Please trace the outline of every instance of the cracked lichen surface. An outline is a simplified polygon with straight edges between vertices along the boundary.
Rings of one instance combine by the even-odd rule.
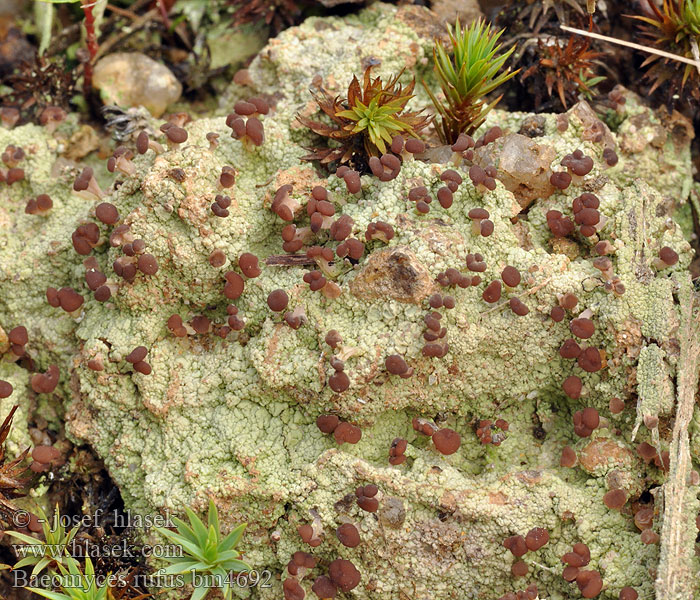
[[[29,330],[28,350],[40,370],[58,363],[62,379],[55,393],[67,405],[67,430],[76,441],[88,441],[104,460],[129,509],[180,512],[186,504],[202,510],[213,497],[226,524],[249,522],[243,548],[249,563],[275,573],[272,589],[252,589],[248,595],[263,599],[281,598],[280,575],[294,550],[313,551],[320,566],[300,583],[312,598],[311,584],[337,556],[352,560],[362,574],[361,584],[348,596],[359,598],[494,598],[535,581],[545,598],[580,597],[577,588],[561,579],[561,557],[576,542],[586,543],[606,585],[602,597],[616,598],[622,586],[633,585],[644,599],[652,594],[659,547],[642,543],[629,511],[607,510],[601,496],[619,481],[633,499],[664,480],[663,471],[636,458],[635,446],[643,440],[667,449],[667,434],[641,425],[644,415],[668,419],[674,409],[673,382],[677,367],[679,311],[675,297],[691,258],[690,247],[673,215],[691,184],[688,141],[654,112],[630,101],[630,118],[605,140],[615,144],[621,162],[610,169],[602,158],[604,144],[587,140],[585,123],[570,110],[568,130],[558,132],[556,115],[545,115],[545,135],[534,140],[552,149],[554,171],[564,156],[580,147],[596,164],[581,183],[533,203],[517,223],[520,204],[502,184],[483,194],[465,177],[447,211],[433,201],[429,215],[418,215],[406,198],[409,188],[424,184],[435,196],[444,166],[406,158],[399,177],[387,183],[363,175],[361,194],[349,195],[342,180],[298,161],[314,138],[293,122],[296,111],[308,109],[310,80],[318,74],[329,89],[341,92],[368,56],[382,59],[377,73],[389,74],[405,66],[425,77],[432,33],[439,29],[420,9],[375,5],[358,16],[310,20],[273,40],[250,67],[250,88],[233,85],[221,108],[255,93],[275,99],[277,105],[264,120],[266,143],[253,149],[232,138],[222,115],[187,124],[188,140],[181,147],[134,157],[135,175],[105,179],[106,198],[159,262],[158,274],[128,283],[114,276],[111,265],[122,251],[107,244],[110,228],[100,224],[103,241],[92,254],[117,291],[107,303],[95,302],[84,281],[84,265],[69,241],[76,226],[94,219],[94,203],[70,191],[79,168],[61,159],[61,139],[31,125],[0,132],[0,149],[11,143],[24,147],[26,181],[0,188],[0,324],[6,331],[21,323]],[[174,337],[165,326],[172,313],[225,323],[224,272],[237,269],[237,256],[250,251],[262,259],[283,253],[279,233],[284,223],[269,209],[275,191],[283,182],[294,185],[292,196],[304,205],[314,185],[326,185],[338,215],[349,215],[361,240],[370,221],[390,222],[397,234],[388,244],[373,240],[357,265],[345,263],[336,281],[343,293],[331,300],[302,283],[303,267],[265,266],[235,302],[247,328],[224,339],[211,334]],[[457,308],[442,311],[450,351],[442,360],[422,357],[427,296],[441,289],[434,278],[450,266],[466,273],[465,254],[481,252],[488,267],[479,286],[451,289]],[[544,216],[552,208],[571,216],[571,200],[586,190],[597,194],[606,223],[598,236],[563,248],[553,243]],[[587,343],[605,351],[605,368],[588,374],[558,355],[570,319],[589,308],[597,330]],[[513,558],[501,545],[502,539],[537,526],[549,529],[550,544],[527,557],[529,575],[516,581],[509,573]],[[410,425],[418,415],[461,433],[459,452],[444,457]],[[316,428],[315,417],[329,411],[362,427],[361,442],[339,446]],[[606,292],[591,249],[600,238],[613,243],[612,267],[627,289],[622,297]],[[328,386],[332,351],[323,339],[330,329],[338,330],[350,388],[338,395]],[[219,219],[210,212],[221,168],[227,164],[237,171],[229,217]],[[267,294],[280,287],[290,295],[289,310],[303,308],[305,323],[294,331],[266,307]],[[480,295],[508,264],[522,272],[523,282],[492,307]],[[48,306],[45,289],[71,286],[87,298],[78,316]],[[473,430],[476,420],[503,418],[510,423],[507,439],[498,447],[481,445]],[[3,362],[0,378],[12,381],[25,415],[34,401],[25,369]],[[597,407],[603,419],[590,439],[573,435],[572,413],[587,406]],[[355,487],[371,483],[379,486],[380,511],[375,515],[361,511],[353,500]],[[303,545],[295,529],[317,516],[324,526],[324,544],[313,550]],[[363,543],[353,550],[339,544],[333,530],[346,520],[357,524]],[[494,222],[493,235],[474,235],[467,212],[485,206]],[[576,293],[580,303],[558,324],[548,318],[559,294]],[[48,192],[55,206],[46,218],[23,213],[27,198]],[[409,380],[388,375],[383,362],[391,354],[401,354],[415,371]],[[124,358],[138,345],[147,346],[151,375],[136,374]],[[525,115],[495,111],[486,123],[516,133]],[[407,462],[394,468],[388,464],[389,445],[396,436],[408,439]],[[681,256],[676,266],[658,272],[653,262],[662,246],[672,246]],[[560,383],[572,373],[583,378],[583,397],[573,401],[563,394]],[[560,449],[569,444],[579,453],[580,467],[559,468]],[[531,312],[518,318],[506,304],[516,294]],[[216,269],[207,260],[213,250],[222,250],[228,262]],[[614,416],[607,406],[613,396],[625,400],[626,410]],[[219,146],[210,150],[206,133],[219,133]],[[101,373],[86,368],[95,357],[105,364]],[[169,172],[184,169],[183,182]],[[347,52],[348,42],[362,51]]]

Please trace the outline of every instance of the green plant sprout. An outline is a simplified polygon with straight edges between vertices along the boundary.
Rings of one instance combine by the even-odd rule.
[[[158,573],[165,575],[184,575],[185,583],[193,583],[194,574],[213,576],[222,584],[214,586],[224,590],[224,600],[230,600],[232,596],[232,588],[230,584],[230,573],[248,571],[252,567],[239,559],[242,554],[234,549],[240,541],[247,524],[241,524],[222,539],[217,509],[214,503],[210,499],[207,526],[190,508],[185,509],[190,523],[189,525],[179,518],[173,518],[177,532],[162,528],[154,528],[162,535],[182,549],[184,556],[165,558],[172,564]],[[210,590],[208,585],[196,585],[190,600],[202,600]]]
[[[358,133],[366,130],[370,140],[382,153],[386,152],[386,145],[390,144],[394,133],[410,131],[411,127],[395,116],[403,110],[406,102],[406,95],[397,97],[382,104],[379,96],[374,96],[367,105],[358,99],[352,108],[335,113],[342,118],[346,118],[356,124],[349,130],[353,133]]]
[[[424,86],[441,118],[437,131],[443,143],[450,144],[455,142],[460,133],[471,134],[483,123],[488,113],[500,100],[502,95],[487,105],[483,97],[516,75],[518,71],[511,72],[510,68],[505,72],[497,75],[514,50],[514,46],[502,54],[497,54],[502,46],[497,43],[504,30],[492,31],[491,27],[481,19],[462,29],[458,19],[453,29],[448,23],[447,28],[452,48],[450,52],[441,42],[436,41],[433,49],[434,69],[445,98],[444,104],[436,97],[423,81]]]
[[[420,131],[430,123],[431,119],[418,113],[404,110],[408,102],[413,96],[415,80],[411,82],[404,88],[398,83],[403,71],[384,84],[381,77],[371,78],[370,73],[372,67],[368,66],[364,73],[363,84],[354,76],[349,86],[347,98],[333,97],[323,89],[313,96],[319,107],[331,120],[336,128],[299,115],[297,120],[316,133],[339,143],[338,147],[317,149],[303,159],[310,160],[319,160],[323,163],[335,161],[345,163],[353,159],[366,162],[370,157],[384,154],[394,135],[401,133],[410,137],[418,137]]]
[[[44,540],[40,540],[20,532],[12,531],[5,531],[8,535],[28,544],[24,549],[23,558],[14,565],[15,570],[30,565],[34,565],[31,575],[36,575],[53,563],[66,566],[70,557],[67,551],[68,547],[78,531],[79,525],[67,532],[61,523],[59,509],[57,504],[53,517],[53,526],[49,525],[50,520],[39,506],[36,511],[40,518]]]
[[[581,92],[587,100],[592,100],[594,95],[594,88],[600,83],[607,78],[603,76],[599,76],[587,77],[583,69],[579,73],[579,79],[582,83],[581,88]]]
[[[108,583],[109,577],[105,578],[105,583],[98,586],[93,565],[89,557],[85,558],[85,574],[81,574],[78,562],[70,556],[66,560],[68,568],[59,563],[58,568],[66,579],[66,584],[60,586],[60,591],[53,591],[37,588],[26,588],[31,592],[52,600],[106,600],[110,597],[109,592],[110,588]]]

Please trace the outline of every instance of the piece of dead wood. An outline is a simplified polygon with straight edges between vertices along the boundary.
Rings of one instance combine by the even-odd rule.
[[[700,369],[700,311],[699,302],[690,280],[680,281],[681,324],[679,328],[680,354],[677,370],[677,395],[675,420],[670,448],[670,465],[667,481],[662,485],[663,512],[660,543],[660,558],[657,578],[655,582],[656,600],[687,600],[698,597],[698,579],[693,567],[696,534],[695,519],[698,512],[697,487],[690,484],[692,461],[690,453],[688,429],[693,413]]]

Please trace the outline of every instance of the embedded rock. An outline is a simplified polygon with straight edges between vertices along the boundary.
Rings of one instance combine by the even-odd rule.
[[[122,52],[107,55],[98,61],[94,68],[93,85],[98,89],[105,104],[115,104],[121,107],[146,107],[154,117],[158,117],[164,113],[168,106],[178,100],[182,92],[181,84],[167,67],[143,54]]]

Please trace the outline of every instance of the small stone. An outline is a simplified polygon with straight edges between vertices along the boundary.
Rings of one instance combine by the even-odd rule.
[[[406,511],[402,501],[398,498],[390,496],[385,496],[382,500],[379,512],[379,518],[383,525],[387,527],[396,529],[402,526],[406,517]]]
[[[615,141],[608,127],[600,120],[595,112],[586,101],[581,101],[576,104],[566,113],[570,121],[574,120],[578,120],[583,128],[582,134],[583,140],[588,140],[606,147],[615,147]]]
[[[100,139],[92,126],[88,125],[82,125],[71,137],[66,146],[66,150],[63,155],[69,159],[74,161],[78,161],[99,148]]]
[[[428,270],[407,246],[396,246],[373,252],[364,264],[362,269],[350,284],[350,292],[356,296],[364,298],[390,298],[399,302],[419,304],[433,292],[434,281]]]
[[[469,23],[480,18],[484,18],[478,0],[433,0],[430,6],[432,12],[436,14],[441,21],[454,24],[457,18],[462,23]]]
[[[549,180],[551,173],[550,166],[557,155],[554,148],[548,145],[540,144],[521,134],[511,133],[486,146],[479,150],[480,154],[489,154],[491,159],[498,168],[498,178],[508,190],[513,193],[518,203],[522,208],[526,208],[537,198],[545,199],[552,195],[554,189]]]
[[[114,104],[124,107],[145,106],[155,118],[161,116],[170,104],[178,100],[182,92],[182,86],[168,68],[141,53],[114,53],[102,58],[95,66],[93,77],[93,86],[98,89],[105,104]]]
[[[533,138],[543,136],[545,132],[545,125],[546,121],[543,115],[528,115],[522,122],[518,133],[529,138]]]
[[[629,471],[634,468],[636,461],[635,455],[625,445],[608,438],[600,437],[591,441],[579,451],[578,456],[580,466],[588,473],[597,476],[603,475],[615,468],[625,471]]]
[[[0,75],[7,75],[11,73],[24,62],[32,64],[36,50],[28,40],[20,28],[14,26],[13,21],[8,14],[11,10],[13,5],[21,6],[21,3],[9,0],[0,2],[0,14],[8,15],[2,22],[0,28]]]

